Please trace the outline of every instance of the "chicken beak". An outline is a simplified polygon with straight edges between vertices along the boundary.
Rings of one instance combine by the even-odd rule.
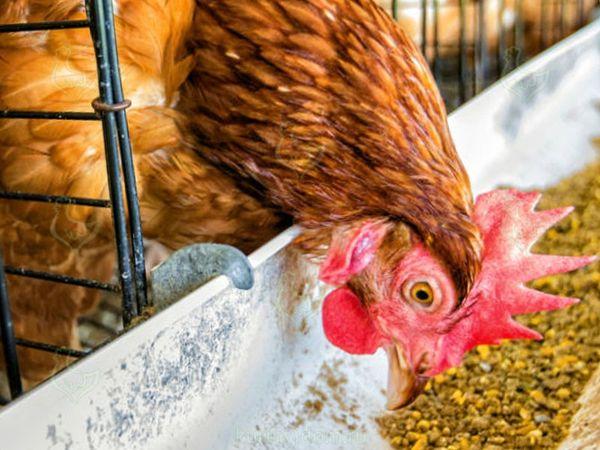
[[[408,405],[414,401],[422,391],[429,378],[418,374],[417,375],[415,368],[413,368],[405,354],[402,347],[398,345],[392,345],[386,348],[389,365],[387,395],[387,402],[386,406],[388,410],[395,410]]]

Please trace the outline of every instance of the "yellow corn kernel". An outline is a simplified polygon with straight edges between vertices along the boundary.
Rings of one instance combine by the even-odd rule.
[[[420,433],[412,432],[408,432],[406,435],[407,440],[412,443],[417,442],[423,435]]]
[[[477,351],[482,359],[486,360],[489,356],[490,355],[490,351],[489,346],[485,345],[481,345],[477,347]]]
[[[516,433],[520,435],[526,435],[530,433],[532,431],[536,429],[536,427],[534,423],[529,423],[521,427],[516,430]]]
[[[415,419],[416,420],[418,420],[422,418],[422,416],[421,412],[417,411],[413,411],[412,413],[411,411],[411,417]]]
[[[530,392],[530,397],[534,400],[539,403],[544,401],[545,400],[545,396],[544,395],[541,391],[537,390],[534,390]]]
[[[525,408],[520,408],[519,413],[520,417],[524,420],[528,420],[527,421],[531,419],[531,412]]]
[[[500,392],[496,389],[490,389],[485,391],[485,396],[490,399],[498,397],[499,393]]]
[[[541,440],[542,436],[542,431],[538,429],[534,429],[536,430],[531,431],[527,434],[529,441],[531,445],[537,444]]]
[[[559,368],[563,368],[569,366],[578,362],[578,358],[574,355],[565,355],[558,357],[556,360],[556,366]]]
[[[560,388],[556,393],[557,397],[561,399],[566,399],[570,397],[571,393],[571,392],[569,389],[565,388]]]
[[[429,421],[425,420],[420,420],[417,424],[417,429],[419,429],[423,431],[429,430],[431,426],[431,424]]]
[[[555,410],[559,410],[561,405],[560,404],[557,400],[551,399],[550,399],[545,402],[545,406],[550,409]]]
[[[542,317],[538,316],[537,316],[530,319],[530,323],[533,325],[539,325],[542,321]]]
[[[462,391],[458,390],[455,390],[451,397],[456,403],[462,406],[466,400],[465,395]]]
[[[519,360],[514,363],[514,368],[518,370],[520,370],[525,369],[527,365],[524,361],[520,360]]]
[[[566,348],[574,345],[574,341],[569,339],[564,339],[560,342],[559,346],[562,348]]]
[[[421,435],[416,442],[412,447],[412,450],[423,450],[427,448],[428,440],[426,435]]]

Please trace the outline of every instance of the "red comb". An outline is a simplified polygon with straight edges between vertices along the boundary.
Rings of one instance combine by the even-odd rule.
[[[541,339],[542,335],[514,321],[513,315],[564,308],[578,302],[578,299],[551,295],[525,287],[524,283],[541,277],[575,270],[593,262],[595,257],[572,257],[531,254],[530,249],[545,231],[572,211],[571,207],[535,212],[535,207],[542,195],[535,193],[522,193],[515,190],[495,190],[478,197],[475,206],[474,219],[480,229],[483,239],[482,268],[470,293],[452,319],[456,324],[442,340],[440,354],[444,356],[434,371],[439,373],[449,367],[459,365],[464,353],[477,345],[484,344],[498,344],[504,339]]]

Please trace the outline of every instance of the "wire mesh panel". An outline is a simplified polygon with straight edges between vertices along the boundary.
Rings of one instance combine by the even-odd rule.
[[[597,0],[378,0],[379,4],[390,12],[421,49],[430,64],[449,109],[455,108],[536,54],[572,33],[592,19],[594,11],[598,4]]]
[[[10,298],[10,289],[5,275],[30,278],[119,294],[122,299],[122,321],[126,327],[146,304],[146,284],[141,223],[130,140],[126,112],[130,102],[124,98],[120,76],[111,0],[85,0],[87,20],[4,24],[0,25],[0,33],[26,33],[40,31],[59,33],[63,30],[89,28],[93,43],[98,75],[99,97],[90,101],[90,112],[27,110],[0,110],[0,119],[56,120],[69,121],[98,121],[102,128],[110,199],[81,198],[61,195],[49,195],[33,192],[0,192],[0,198],[12,202],[31,202],[82,207],[107,208],[111,209],[117,255],[118,283],[107,283],[102,281],[78,278],[62,274],[5,265],[0,251],[0,324],[5,370],[12,399],[19,396],[23,390],[16,347],[28,348],[72,358],[79,358],[86,355],[86,351],[26,340],[15,336],[11,317]],[[4,404],[10,399],[0,399]]]

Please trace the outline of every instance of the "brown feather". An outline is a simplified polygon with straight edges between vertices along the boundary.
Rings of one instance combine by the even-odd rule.
[[[295,217],[305,228],[322,230],[322,238],[309,253],[322,247],[334,226],[380,216],[409,225],[448,263],[463,295],[469,287],[479,266],[479,236],[470,218],[472,201],[468,177],[457,155],[447,126],[445,109],[426,64],[412,42],[383,10],[370,0],[297,0],[282,2],[272,0],[198,0],[189,47],[195,54],[195,66],[182,95],[181,108],[195,137],[193,143],[208,159],[266,187],[267,198]]]

